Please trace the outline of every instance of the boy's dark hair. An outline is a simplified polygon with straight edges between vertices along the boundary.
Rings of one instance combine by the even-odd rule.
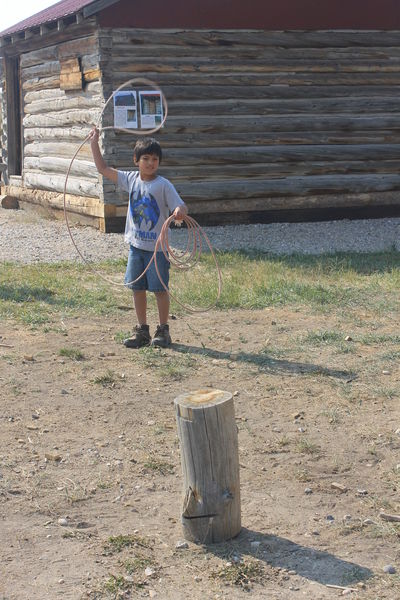
[[[153,138],[145,138],[139,139],[135,145],[134,150],[134,160],[138,162],[142,155],[149,154],[153,154],[158,156],[160,164],[162,159],[162,150],[160,145],[158,141]]]

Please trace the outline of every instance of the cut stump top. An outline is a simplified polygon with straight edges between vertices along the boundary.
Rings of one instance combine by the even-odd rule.
[[[204,408],[214,406],[223,403],[232,398],[232,394],[229,392],[216,389],[200,389],[195,391],[182,394],[175,399],[175,404],[181,406],[193,408]]]

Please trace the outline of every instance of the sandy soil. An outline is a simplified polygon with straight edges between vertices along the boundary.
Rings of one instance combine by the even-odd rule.
[[[244,311],[188,316],[170,322],[174,344],[169,350],[141,352],[125,349],[117,338],[132,325],[133,315],[129,310],[107,320],[80,318],[59,322],[47,332],[2,323],[0,333],[1,456],[0,479],[0,596],[2,600],[63,600],[151,597],[176,600],[251,598],[324,600],[345,595],[362,600],[400,599],[400,523],[385,521],[381,514],[400,515],[400,455],[399,364],[385,347],[359,341],[370,325],[364,315],[364,326],[340,322],[337,317],[280,309],[253,312]],[[228,390],[234,394],[241,468],[242,533],[229,543],[205,547],[190,543],[181,549],[182,475],[173,401],[180,393],[206,387]],[[306,342],[309,332],[339,329],[343,332],[343,344],[313,344]],[[393,333],[393,323],[381,316],[379,334]],[[397,571],[393,574],[383,572],[389,566]]]

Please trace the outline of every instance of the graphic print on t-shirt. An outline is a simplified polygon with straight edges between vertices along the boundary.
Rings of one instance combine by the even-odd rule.
[[[132,190],[130,197],[130,209],[133,221],[138,229],[142,231],[151,231],[156,225],[160,216],[160,210],[156,200],[150,193],[142,196],[139,191],[135,200],[134,196],[136,196]]]

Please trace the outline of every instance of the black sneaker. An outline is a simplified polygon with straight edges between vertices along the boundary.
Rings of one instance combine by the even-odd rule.
[[[135,328],[134,334],[132,337],[128,338],[123,341],[124,345],[129,348],[139,348],[145,346],[149,346],[151,342],[151,337],[149,331],[149,325],[136,325]]]
[[[169,327],[168,323],[163,325],[158,325],[151,344],[153,346],[166,347],[171,345],[171,338],[169,332]]]

